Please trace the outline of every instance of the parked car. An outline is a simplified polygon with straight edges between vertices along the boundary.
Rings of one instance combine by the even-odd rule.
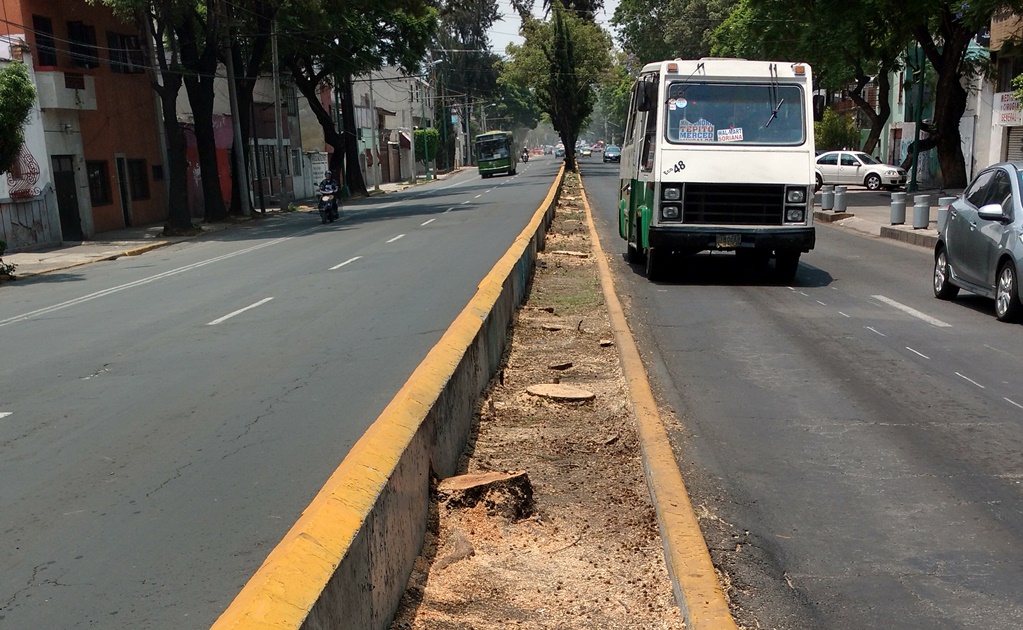
[[[603,163],[612,162],[620,162],[621,155],[621,151],[619,147],[614,145],[608,145],[604,148],[603,155]]]
[[[1021,203],[1021,174],[1023,162],[996,164],[980,172],[951,206],[940,230],[934,252],[933,291],[937,299],[952,300],[963,289],[995,300],[995,316],[1002,321],[1017,321],[1023,315],[1019,287],[1023,264],[1023,207]]]
[[[869,154],[859,151],[829,151],[820,154],[816,160],[816,174],[817,190],[823,185],[862,185],[871,190],[877,190],[883,187],[890,189],[906,184],[906,171],[900,167],[886,164],[881,162]]]

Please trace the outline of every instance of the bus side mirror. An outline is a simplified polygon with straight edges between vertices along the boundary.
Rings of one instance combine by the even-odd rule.
[[[649,81],[644,81],[640,83],[637,95],[637,111],[648,111],[656,109],[655,105],[657,90],[657,84]]]

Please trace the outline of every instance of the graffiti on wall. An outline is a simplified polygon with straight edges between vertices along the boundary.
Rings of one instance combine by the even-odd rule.
[[[41,189],[36,185],[40,178],[40,166],[27,147],[23,144],[17,158],[7,174],[7,182],[9,189],[9,196],[13,199],[27,199],[41,195]]]

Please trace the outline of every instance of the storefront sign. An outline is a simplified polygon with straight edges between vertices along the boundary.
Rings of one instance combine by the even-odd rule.
[[[1014,126],[1023,125],[1023,115],[1021,115],[1019,100],[1015,98],[1012,92],[1004,92],[994,94],[994,102],[993,125]]]

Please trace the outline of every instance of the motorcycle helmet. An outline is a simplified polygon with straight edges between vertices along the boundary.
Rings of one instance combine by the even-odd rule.
[[[332,179],[332,171],[328,170],[327,169],[324,173],[324,179],[328,180]]]

